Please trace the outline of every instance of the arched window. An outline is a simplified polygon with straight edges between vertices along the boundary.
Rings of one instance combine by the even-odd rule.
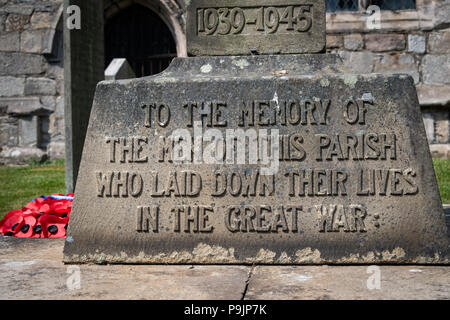
[[[154,12],[150,9],[144,6],[137,4],[133,4],[118,13],[107,21],[105,25],[105,69],[114,58],[126,58],[130,65],[133,69],[137,77],[141,77],[159,73],[167,68],[173,58],[177,56],[177,52],[175,42],[169,29],[162,19]]]

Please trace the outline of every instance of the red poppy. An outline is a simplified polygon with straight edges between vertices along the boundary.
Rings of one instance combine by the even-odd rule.
[[[35,212],[43,214],[45,213],[49,213],[51,212],[50,203],[51,203],[48,199],[42,198],[38,198],[33,201],[29,203],[25,206],[25,209],[28,209]]]
[[[53,202],[51,205],[51,212],[58,215],[59,216],[66,214],[71,211],[72,203],[72,201],[66,200],[60,200]]]
[[[36,224],[33,228],[33,237],[31,238],[44,238],[43,234],[41,222],[38,220]]]
[[[1,233],[8,236],[12,236],[18,233],[24,222],[24,219],[22,215],[22,211],[20,210],[16,210],[9,212],[5,217],[0,223],[0,233]]]
[[[34,231],[33,230],[34,227],[37,223],[37,219],[32,215],[24,215],[23,218],[24,221],[20,229],[15,235],[16,237],[21,238],[40,238],[40,235],[35,235]]]
[[[42,228],[42,234],[44,238],[65,238],[66,234],[66,228],[67,224],[65,220],[62,218],[53,215],[49,215],[47,214],[42,216],[39,220],[41,224]]]
[[[0,221],[0,234],[25,238],[64,238],[66,234],[66,230],[69,220],[72,207],[73,194],[63,195],[54,194],[49,197],[42,196],[29,203],[22,209],[9,212],[4,219]]]
[[[0,229],[6,221],[6,220],[12,216],[17,215],[22,215],[22,210],[13,210],[6,214],[4,218],[0,221]]]

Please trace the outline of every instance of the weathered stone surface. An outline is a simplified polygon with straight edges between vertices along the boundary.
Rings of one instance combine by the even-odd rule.
[[[18,145],[18,119],[3,117],[4,116],[0,117],[0,149],[7,147],[13,147]]]
[[[430,53],[437,54],[450,54],[450,31],[449,29],[441,31],[430,33],[428,43],[428,45]]]
[[[405,36],[401,34],[366,34],[365,37],[366,48],[371,51],[376,52],[397,51],[404,50],[406,45]]]
[[[55,42],[56,42],[55,37],[56,32],[55,29],[44,29],[43,31],[42,50],[42,54],[51,54],[55,51],[54,50],[53,46]]]
[[[28,95],[55,95],[56,93],[56,83],[54,80],[46,78],[27,78],[25,88],[25,94]]]
[[[342,35],[327,35],[326,38],[326,44],[327,48],[333,49],[336,48],[342,48],[344,45],[344,39]]]
[[[344,65],[353,73],[363,74],[372,73],[374,68],[374,63],[375,55],[370,52],[357,52],[339,51],[339,55],[343,60]]]
[[[30,54],[26,53],[12,53],[0,52],[0,75],[13,75],[34,74],[38,74],[42,73],[45,69],[43,57],[39,55]]]
[[[447,144],[433,144],[429,146],[433,157],[434,158],[450,159],[450,146]]]
[[[20,37],[18,33],[9,33],[5,34],[0,34],[0,51],[9,52],[19,51],[20,49]]]
[[[259,266],[253,268],[249,266],[175,266],[87,265],[75,266],[62,264],[62,253],[64,241],[59,239],[19,239],[0,236],[0,269],[3,279],[0,283],[0,299],[63,299],[132,299],[137,300],[144,299],[161,300],[168,299],[187,300],[204,299],[213,300],[226,299],[230,300],[277,299],[346,299],[351,300],[374,299],[449,299],[448,286],[450,268],[443,266],[380,266],[381,284],[379,289],[370,290],[366,283],[375,284],[368,279],[374,276],[375,267],[359,266]],[[76,283],[78,270],[80,277],[80,287],[73,286],[70,291],[67,284]]]
[[[8,32],[20,32],[24,30],[29,25],[30,17],[27,15],[9,14],[6,20],[5,25],[5,31]]]
[[[46,110],[55,111],[56,107],[56,97],[54,96],[41,96],[40,98],[40,102],[44,107]]]
[[[446,28],[450,27],[450,0],[444,0],[442,1],[437,1],[435,5],[435,14],[433,15],[435,28]]]
[[[56,116],[63,117],[64,117],[64,97],[60,96],[58,97],[57,97],[55,102],[56,104],[55,108],[55,112]]]
[[[52,105],[50,100],[44,98],[30,97],[20,97],[18,98],[8,98],[0,99],[0,107],[7,107],[7,113],[11,115],[19,115],[42,114],[47,114],[55,110],[55,104]]]
[[[21,33],[21,51],[27,53],[41,53],[43,48],[42,46],[43,42],[43,31],[41,30],[28,30]]]
[[[450,84],[450,54],[446,55],[433,55],[429,54],[424,57],[422,62],[423,82],[426,84]]]
[[[23,78],[9,77],[0,77],[0,97],[7,97],[20,96],[24,94],[25,86],[25,79]]]
[[[33,29],[47,29],[54,28],[56,24],[57,21],[54,21],[59,18],[54,12],[50,11],[51,12],[35,12],[32,16],[30,22],[31,25]]]
[[[6,148],[0,152],[1,165],[16,164],[26,164],[31,158],[38,159],[38,161],[44,161],[47,157],[46,152],[38,148],[32,147],[15,147],[11,148]]]
[[[432,114],[428,113],[424,113],[423,116],[424,124],[427,137],[428,141],[431,145],[432,142],[434,142],[434,119]]]
[[[64,159],[65,153],[65,145],[64,141],[52,141],[48,146],[48,153],[50,160],[60,159]],[[61,120],[62,122],[64,121],[62,120]]]
[[[412,34],[408,35],[408,52],[423,54],[426,52],[426,37],[422,35],[419,35]]]
[[[20,134],[19,139],[19,145],[25,147],[37,147],[39,138],[40,124],[38,116],[29,116],[25,117],[21,117],[19,120],[19,130]]]
[[[436,142],[439,143],[448,143],[449,141],[449,119],[450,121],[449,113],[448,111],[444,111],[442,112],[436,113],[434,117],[435,119],[435,134]]]
[[[32,5],[28,5],[21,3],[17,4],[10,4],[3,7],[0,10],[9,14],[27,15],[31,15],[33,11],[33,7]]]
[[[56,80],[56,89],[57,95],[60,95],[58,96],[64,98],[64,81],[63,79],[60,79]]]
[[[105,80],[114,80],[127,79],[131,79],[136,77],[134,72],[133,70],[125,58],[114,58],[105,71]]]
[[[34,4],[34,12],[58,12],[59,8],[60,10],[62,6],[62,2],[59,0],[55,0],[57,1],[40,1]],[[56,15],[55,19],[58,18]]]
[[[379,267],[351,266],[324,266],[320,267],[308,266],[281,267],[273,266],[257,266],[254,271],[249,283],[248,289],[245,299],[250,300],[359,300],[436,300],[450,299],[450,294],[448,289],[450,285],[450,267],[384,266]],[[380,274],[380,286],[376,287],[368,278],[376,272]]]
[[[415,88],[411,77],[404,75],[342,75],[338,57],[333,55],[296,55],[290,56],[217,57],[176,59],[167,71],[153,77],[102,83],[98,85],[86,141],[65,248],[65,262],[124,263],[284,264],[365,263],[449,263],[447,231]],[[231,129],[244,129],[249,135],[282,134],[272,138],[273,162],[265,163],[246,157],[245,164],[235,164],[234,156],[221,165],[209,158],[211,135],[228,134]],[[183,162],[174,164],[179,153],[165,152],[165,142],[180,151],[169,138],[184,132],[184,142],[191,141],[194,127],[197,144],[199,130],[216,129],[203,135],[203,153],[197,148],[193,155],[199,163]],[[238,149],[240,155],[252,155],[244,145],[244,150]]]
[[[65,127],[64,124],[64,119],[63,115],[59,115],[57,111],[50,115],[49,120],[49,132],[47,132],[51,135],[52,141],[59,142],[64,142],[64,131]]]
[[[64,68],[63,63],[58,63],[60,64],[52,64],[48,66],[47,72],[48,76],[54,79],[63,80],[64,80]]]
[[[404,53],[403,54],[389,55],[385,54],[383,55],[379,55],[375,61],[374,68],[374,72],[379,73],[391,74],[394,73],[401,73],[408,74],[412,76],[416,85],[420,82],[420,77],[419,68],[414,59],[413,55]]]
[[[206,0],[193,0],[188,4],[187,15],[187,48],[188,54],[193,56],[208,55],[242,55],[261,54],[284,54],[313,53],[324,52],[326,39],[325,29],[325,0],[314,1],[304,0],[277,0],[275,7],[273,0],[252,1],[234,0],[226,0],[219,2],[213,2]]]
[[[86,265],[82,266],[67,266],[62,263],[62,252],[64,241],[57,239],[47,240],[7,238],[0,236],[0,271],[5,278],[0,284],[0,299],[114,299],[136,299],[169,300],[175,299],[186,300],[238,300],[242,298],[246,287],[250,267],[242,266],[128,266],[121,265],[109,266]],[[67,285],[69,277],[74,274],[75,270],[80,270],[80,288],[69,289]]]
[[[352,35],[348,35],[344,36],[344,45],[345,49],[353,51],[358,51],[364,48],[364,41],[362,35],[360,34],[350,34]]]
[[[423,106],[447,106],[450,102],[450,85],[419,85],[417,87],[419,98],[420,104]]]
[[[5,23],[7,18],[7,14],[5,13],[0,13],[0,32],[3,32],[5,29]]]

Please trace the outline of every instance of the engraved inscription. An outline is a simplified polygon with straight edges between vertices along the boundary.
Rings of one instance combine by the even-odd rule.
[[[218,36],[259,33],[264,34],[274,34],[299,33],[308,32],[311,28],[313,24],[313,4],[306,4],[302,5],[290,5],[251,7],[215,8],[197,8],[197,34],[200,36]]]
[[[174,232],[180,232],[182,231],[186,233],[208,233],[212,232],[214,228],[210,224],[209,219],[210,221],[209,214],[215,213],[213,207],[201,206],[179,206],[171,210],[175,213]]]
[[[325,32],[326,16],[325,0],[282,0],[272,1],[268,0],[256,1],[224,0],[220,1],[202,0],[190,1],[187,10],[187,21],[186,25],[187,43],[187,53],[191,56],[209,56],[214,55],[218,56],[266,54],[287,54],[316,53],[325,52],[326,36]]]
[[[233,233],[239,232],[276,233],[280,232],[289,233],[295,233],[299,231],[299,227],[298,223],[299,215],[302,211],[302,206],[283,206],[277,209],[270,206],[263,205],[259,206],[229,206],[225,215],[225,225],[228,230]]]
[[[189,171],[182,171],[180,172],[172,171],[167,174],[160,173],[152,171],[151,174],[151,197],[169,197],[173,196],[178,197],[195,197],[199,195],[202,188],[202,179],[200,174],[195,172]]]
[[[144,147],[148,145],[148,137],[135,137],[123,138],[107,137],[105,140],[109,147],[109,161],[112,163],[144,163],[148,161],[148,156],[143,155],[144,151]]]
[[[159,103],[152,103],[154,104],[142,105],[141,107],[145,112],[145,127],[149,128],[151,127],[155,127],[155,123],[160,127],[165,127],[169,124],[171,115],[171,110],[167,105]]]
[[[150,166],[148,170],[130,172],[117,169],[95,172],[97,198],[138,198],[142,196],[162,200],[181,199],[180,203],[169,207],[151,206],[137,206],[136,231],[142,233],[172,232],[181,233],[213,233],[220,222],[229,233],[300,233],[303,219],[316,215],[319,233],[340,232],[348,233],[367,232],[370,222],[376,228],[381,228],[379,213],[369,213],[365,204],[336,204],[306,205],[309,199],[340,199],[347,203],[351,197],[392,197],[413,196],[418,194],[417,170],[410,167],[397,168],[393,164],[402,150],[397,133],[369,129],[372,112],[378,107],[371,94],[363,95],[362,99],[347,97],[338,101],[322,97],[294,96],[280,97],[276,94],[273,100],[254,98],[242,101],[207,100],[203,101],[183,101],[177,106],[186,122],[185,127],[178,128],[171,134],[152,133],[170,125],[171,109],[166,101],[139,105],[144,112],[139,136],[121,137],[106,137],[104,141],[105,160],[114,166],[129,165],[145,167],[151,161],[176,167],[179,163],[197,165],[207,164],[224,165],[247,165],[263,163],[265,150],[271,145],[270,152],[277,167],[281,161],[287,167],[281,172],[263,173],[263,168],[242,170],[217,167],[209,172],[198,170],[156,170]],[[203,26],[206,33],[215,21],[219,24],[214,32],[224,33],[243,28],[239,23],[246,20],[245,10],[218,10],[204,10],[203,15],[210,17]],[[290,10],[278,17],[275,8],[265,6],[262,11],[269,21],[285,21],[289,27]],[[326,130],[336,122],[349,126],[348,132],[334,133]],[[277,204],[277,196],[305,202],[294,205]],[[385,167],[365,168],[360,165],[378,160]],[[239,204],[226,203],[218,208],[214,202],[242,198]],[[303,167],[312,161],[326,168]],[[333,162],[344,165],[331,169],[326,166]],[[346,163],[359,163],[357,168],[346,168]],[[276,200],[269,205],[260,204],[269,198]],[[210,197],[208,203],[199,203],[204,196]],[[258,205],[251,204],[254,199],[259,199]],[[188,199],[194,200],[194,205],[189,205]],[[225,23],[227,28],[219,27],[220,23]],[[226,17],[232,18],[227,25]]]
[[[104,173],[100,171],[96,171],[97,195],[99,197],[108,197],[125,198],[130,196],[135,198],[139,197],[142,193],[144,185],[143,179],[141,175],[137,173],[132,173],[124,171],[122,172],[108,172]]]
[[[157,206],[149,207],[151,206],[141,206],[137,208],[136,225],[136,231],[141,232],[150,232],[150,229],[154,233],[158,233],[159,229],[159,212],[160,208]]]
[[[340,205],[325,205],[315,206],[320,220],[319,226],[320,228],[320,232],[338,232],[342,231],[347,232],[367,232],[364,220],[367,215],[366,209],[361,205],[352,204],[348,206]]]

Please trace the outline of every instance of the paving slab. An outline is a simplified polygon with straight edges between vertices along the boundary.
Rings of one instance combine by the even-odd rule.
[[[339,300],[343,299],[358,300],[386,299],[403,300],[418,299],[433,300],[450,299],[450,266],[419,266],[288,266],[284,267],[274,266],[257,266],[253,271],[245,298],[249,300],[259,299],[268,300],[308,300],[312,299],[317,300]],[[379,287],[374,277],[380,275]]]
[[[123,299],[178,300],[206,300],[215,299],[238,300],[242,298],[250,268],[245,266],[203,266],[127,265],[88,265],[76,266],[63,264],[63,250],[64,240],[30,240],[0,237],[0,271],[2,278],[0,285],[0,299],[106,299],[119,300]],[[79,269],[80,289],[76,287]],[[69,290],[68,284],[74,290]]]
[[[215,265],[203,266],[181,265],[177,266],[159,265],[67,265],[62,263],[64,240],[34,239],[20,239],[0,236],[0,271],[2,278],[0,285],[0,299],[110,299],[115,300],[128,299],[169,300],[224,300],[285,299],[289,300],[308,299],[450,299],[450,266],[380,266],[380,289],[369,290],[366,282],[377,272],[367,266],[227,266]],[[80,288],[76,287],[78,270]],[[377,285],[372,280],[370,285]]]

